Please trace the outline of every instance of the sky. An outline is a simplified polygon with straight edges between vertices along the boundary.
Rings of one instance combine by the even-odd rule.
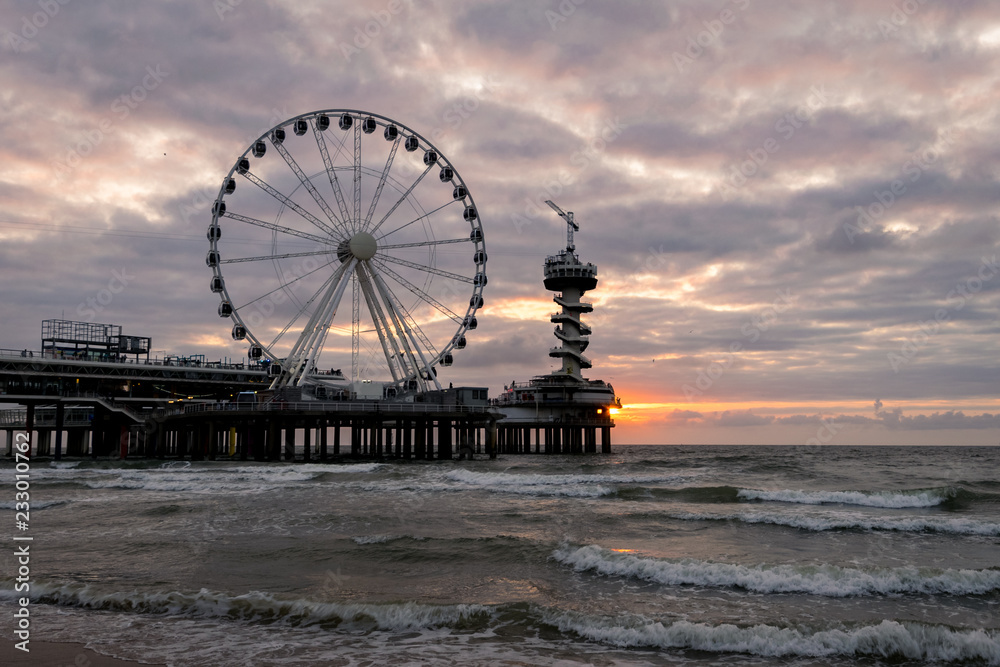
[[[479,325],[441,379],[492,390],[554,370],[551,295],[541,285],[542,262],[565,245],[565,224],[543,204],[549,198],[576,215],[578,254],[598,266],[600,283],[585,299],[593,303],[589,377],[610,381],[623,403],[613,438],[620,443],[995,445],[1000,441],[1000,344],[998,239],[1000,7],[996,2],[919,0],[598,2],[594,0],[463,2],[404,0],[344,3],[237,0],[156,3],[4,0],[0,4],[0,348],[38,348],[41,320],[59,318],[122,324],[125,333],[152,337],[154,353],[241,359],[247,352],[216,313],[219,297],[208,290],[206,230],[219,184],[253,140],[286,119],[322,109],[360,109],[386,116],[427,137],[460,172],[480,211],[490,261]]]

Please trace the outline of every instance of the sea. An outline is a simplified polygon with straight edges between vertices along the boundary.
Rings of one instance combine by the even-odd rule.
[[[1000,665],[1000,447],[619,446],[607,455],[501,455],[496,460],[275,463],[139,460],[32,461],[31,472],[31,640],[80,643],[109,656],[177,666],[316,665]],[[0,556],[0,604],[5,618],[16,609],[13,463],[1,465],[4,549]]]

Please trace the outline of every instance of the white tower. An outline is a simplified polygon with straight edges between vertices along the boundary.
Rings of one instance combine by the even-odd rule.
[[[572,212],[565,212],[551,201],[546,201],[567,223],[567,248],[556,255],[547,257],[544,266],[544,284],[547,290],[562,292],[552,300],[563,309],[551,316],[551,321],[557,325],[554,331],[556,337],[561,341],[561,345],[550,349],[549,356],[562,359],[562,368],[556,374],[582,380],[581,370],[592,368],[592,363],[583,354],[589,344],[590,328],[581,321],[581,314],[594,311],[592,304],[580,301],[586,291],[593,290],[597,285],[597,267],[592,263],[583,264],[576,255],[572,233],[580,228],[574,221]]]

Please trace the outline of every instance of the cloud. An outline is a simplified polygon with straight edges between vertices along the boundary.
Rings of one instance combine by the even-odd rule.
[[[222,179],[252,140],[287,118],[317,109],[364,109],[389,116],[430,138],[467,182],[482,216],[489,255],[487,305],[474,336],[443,376],[493,388],[549,371],[553,326],[542,311],[533,319],[501,315],[551,297],[541,286],[541,263],[565,244],[565,225],[543,203],[547,198],[576,213],[580,257],[598,264],[600,283],[593,293],[592,377],[611,380],[620,394],[681,406],[670,422],[712,429],[752,426],[777,433],[877,395],[898,407],[865,424],[898,432],[959,426],[985,434],[993,413],[1000,346],[1000,279],[986,280],[958,306],[953,291],[969,284],[1000,243],[995,201],[1000,120],[990,95],[1000,71],[1000,51],[989,37],[1000,23],[1000,7],[987,1],[925,5],[889,35],[879,28],[892,9],[859,0],[803,6],[685,0],[674,3],[583,3],[554,23],[545,13],[560,6],[525,2],[404,2],[388,17],[388,2],[329,9],[323,2],[240,3],[221,15],[210,4],[69,3],[18,48],[0,31],[0,70],[7,84],[0,94],[0,277],[3,287],[0,347],[35,347],[41,319],[72,316],[124,266],[137,277],[99,316],[153,338],[155,350],[242,357],[208,287],[205,232]],[[949,316],[904,365],[895,370],[889,359],[942,307]],[[729,354],[732,360],[690,411],[682,388]],[[756,326],[782,289],[795,295],[791,308]],[[17,34],[27,6],[7,1],[5,29]],[[329,365],[347,367],[344,339],[332,337]],[[723,30],[701,35],[725,8],[735,12]],[[166,74],[153,88],[149,68]],[[675,52],[692,60],[678,68]]]

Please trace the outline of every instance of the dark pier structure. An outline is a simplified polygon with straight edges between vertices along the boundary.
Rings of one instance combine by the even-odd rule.
[[[116,325],[47,320],[43,325],[42,350],[0,350],[0,402],[24,406],[0,411],[1,452],[11,456],[15,432],[33,432],[32,455],[55,457],[128,457],[305,461],[344,458],[448,459],[496,454],[497,420],[503,417],[488,404],[486,388],[451,388],[410,397],[410,402],[387,400],[296,400],[274,399],[266,389],[271,379],[264,364],[207,362],[200,356],[149,360],[149,337],[124,336]]]

